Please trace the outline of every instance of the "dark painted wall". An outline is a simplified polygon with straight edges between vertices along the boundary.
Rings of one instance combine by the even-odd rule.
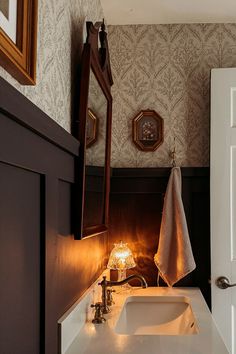
[[[71,215],[71,197],[74,186],[74,169],[75,161],[78,157],[79,146],[78,141],[60,127],[2,79],[0,79],[0,243],[0,282],[1,286],[0,297],[0,353],[9,354],[34,354],[38,353],[54,354],[58,353],[58,335],[57,321],[62,315],[102,272],[107,248],[107,235],[83,240],[75,241],[72,234]]]
[[[170,172],[170,168],[115,168],[113,172],[111,183],[110,206],[110,223],[109,250],[111,250],[115,242],[122,240],[128,243],[134,254],[137,265],[134,269],[128,272],[136,272],[144,275],[150,285],[156,286],[157,282],[157,270],[153,259],[158,247],[158,241],[164,197],[165,192]],[[210,221],[209,168],[182,168],[182,195],[192,248],[197,266],[196,270],[182,280],[177,283],[176,286],[195,286],[200,287],[210,307],[210,287],[209,283],[210,275]]]

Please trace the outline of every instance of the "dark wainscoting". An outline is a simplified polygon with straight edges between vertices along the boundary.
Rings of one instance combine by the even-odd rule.
[[[0,332],[0,353],[9,354],[57,354],[59,350],[57,321],[62,315],[102,272],[107,252],[107,235],[77,241],[73,239],[71,221],[71,202],[74,185],[74,167],[78,157],[79,147],[78,141],[69,134],[0,77],[0,245],[0,311],[1,315]]]
[[[154,263],[153,258],[157,250],[164,196],[170,172],[170,168],[114,168],[112,171],[110,200],[110,232],[109,241],[111,250],[114,242],[121,240],[128,242],[135,255],[137,265],[135,269],[130,271],[143,274],[147,280],[149,285],[155,286],[157,279],[157,269]],[[197,266],[196,270],[175,285],[178,286],[196,286],[200,288],[209,306],[210,306],[210,287],[209,283],[210,275],[210,221],[209,172],[209,168],[182,168],[182,195],[189,231],[193,252]]]

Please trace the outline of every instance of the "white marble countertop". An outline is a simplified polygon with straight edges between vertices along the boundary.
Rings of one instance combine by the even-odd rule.
[[[134,288],[129,292],[123,292],[119,294],[114,294],[115,305],[113,305],[111,313],[105,316],[107,320],[104,324],[95,325],[90,322],[86,322],[75,339],[66,352],[66,354],[116,354],[120,353],[125,354],[216,354],[229,354],[218,332],[210,312],[199,289],[195,288],[172,288],[150,287],[146,289]],[[199,330],[199,334],[189,335],[121,335],[115,333],[114,328],[120,313],[120,311],[127,297],[133,295],[158,296],[168,295],[185,296],[190,298],[192,309],[196,319]]]

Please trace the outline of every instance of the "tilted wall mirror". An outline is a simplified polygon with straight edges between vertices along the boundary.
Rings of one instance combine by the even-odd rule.
[[[77,189],[75,205],[76,209],[75,218],[75,239],[79,239],[92,236],[107,231],[108,227],[109,201],[110,177],[110,157],[111,135],[111,125],[112,105],[111,86],[113,83],[110,66],[107,38],[104,22],[99,22],[94,25],[90,22],[86,22],[87,38],[83,51],[81,67],[79,108],[75,135],[80,140],[80,149],[79,160],[77,170]]]

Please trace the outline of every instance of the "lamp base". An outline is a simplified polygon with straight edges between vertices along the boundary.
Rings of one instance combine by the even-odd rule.
[[[121,281],[125,279],[126,279],[126,269],[118,269],[118,279],[116,280]],[[133,289],[132,288],[132,287],[129,283],[125,283],[127,284],[120,285],[120,291],[129,290]]]

